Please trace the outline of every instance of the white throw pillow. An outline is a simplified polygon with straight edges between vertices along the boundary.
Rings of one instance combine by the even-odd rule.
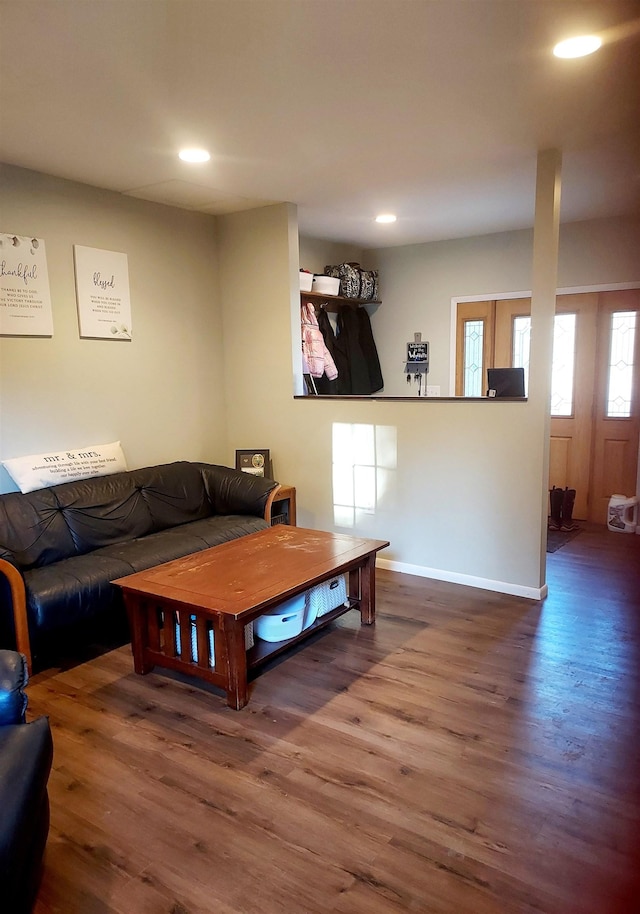
[[[46,487],[89,477],[107,475],[127,470],[126,460],[119,441],[108,444],[85,447],[80,449],[14,458],[2,461],[3,465],[23,493]]]

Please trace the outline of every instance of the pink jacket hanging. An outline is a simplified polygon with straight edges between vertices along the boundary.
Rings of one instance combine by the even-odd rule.
[[[326,345],[318,324],[313,303],[309,302],[301,305],[301,321],[303,364],[303,372],[309,374],[313,377],[320,378],[325,374],[329,380],[337,379],[338,373],[332,357]]]

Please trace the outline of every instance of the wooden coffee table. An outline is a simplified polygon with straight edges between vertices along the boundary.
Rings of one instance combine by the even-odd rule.
[[[361,624],[370,625],[375,621],[375,554],[389,542],[281,525],[260,531],[114,581],[122,589],[130,623],[135,672],[144,675],[157,665],[202,678],[225,690],[229,707],[239,710],[248,703],[247,673],[352,609],[360,610]],[[328,612],[297,636],[284,642],[258,641],[247,650],[245,643],[245,626],[284,601],[340,574],[348,574],[348,603]]]

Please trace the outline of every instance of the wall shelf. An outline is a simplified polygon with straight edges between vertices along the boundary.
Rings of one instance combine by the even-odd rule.
[[[381,304],[381,300],[346,298],[348,297],[329,295],[324,293],[300,291],[301,302],[310,302],[318,305],[328,311],[337,311],[340,306],[345,305],[355,308],[364,305]]]

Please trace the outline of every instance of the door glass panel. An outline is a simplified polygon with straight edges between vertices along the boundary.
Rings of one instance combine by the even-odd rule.
[[[551,416],[571,416],[573,412],[573,396],[574,378],[576,314],[556,314],[554,322],[554,331],[551,394]]]
[[[636,320],[636,311],[628,312],[614,312],[611,316],[611,332],[608,385],[607,408],[607,418],[629,418],[631,414],[631,400],[633,375]]]
[[[556,314],[554,321],[554,333],[551,402],[551,416],[570,416],[573,411],[573,398],[576,314]],[[525,395],[528,395],[528,379],[530,350],[531,316],[520,316],[513,319],[513,342],[512,363],[514,367],[523,367],[525,371]]]
[[[464,322],[464,327],[463,396],[470,397],[480,397],[482,393],[482,383],[484,328],[484,320],[470,320]]]
[[[528,380],[530,349],[531,316],[520,316],[513,319],[513,342],[512,363],[513,367],[523,367],[525,379],[525,396],[528,396]]]

